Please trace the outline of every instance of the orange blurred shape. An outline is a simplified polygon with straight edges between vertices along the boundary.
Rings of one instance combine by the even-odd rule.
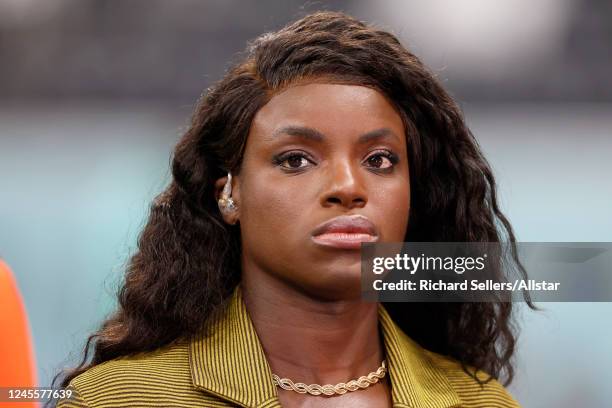
[[[37,386],[36,372],[34,355],[27,314],[15,280],[12,273],[7,264],[0,259],[0,381],[0,387],[33,387]],[[29,402],[0,402],[0,407],[38,407],[39,403]]]

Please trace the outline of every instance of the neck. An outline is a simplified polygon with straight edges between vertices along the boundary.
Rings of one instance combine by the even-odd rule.
[[[296,382],[324,384],[334,384],[358,378],[376,370],[380,365],[384,357],[384,348],[378,326],[378,303],[364,303],[360,299],[332,301],[316,299],[264,273],[256,273],[252,271],[243,274],[242,287],[243,299],[265,353],[272,372],[282,378],[288,378]]]

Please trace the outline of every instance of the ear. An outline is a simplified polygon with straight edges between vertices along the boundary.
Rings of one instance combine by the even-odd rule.
[[[219,210],[225,222],[231,225],[235,225],[239,220],[240,207],[239,190],[239,181],[237,176],[232,175],[232,192],[231,196],[237,208],[233,211],[229,212],[222,212]],[[226,183],[229,177],[225,176],[216,180],[214,185],[214,189],[215,201],[217,201],[221,198],[221,194]]]
[[[214,185],[214,191],[215,201],[217,201],[221,198],[221,194],[224,186],[227,181],[228,177],[223,177],[218,179],[217,179]]]

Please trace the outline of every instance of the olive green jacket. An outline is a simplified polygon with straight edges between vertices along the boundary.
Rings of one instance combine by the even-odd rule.
[[[237,286],[224,314],[215,322],[210,336],[199,335],[190,341],[181,341],[155,351],[109,361],[96,366],[74,378],[70,384],[74,392],[72,398],[59,401],[58,408],[143,407],[251,407],[264,408],[281,407],[268,363],[243,301],[240,286]],[[467,375],[455,360],[425,350],[412,340],[393,322],[383,305],[379,305],[379,313],[394,407],[427,408],[472,407],[520,407],[517,403],[499,383],[493,380],[481,387],[475,380]]]

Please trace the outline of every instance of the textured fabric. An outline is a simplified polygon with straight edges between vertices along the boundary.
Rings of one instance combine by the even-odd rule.
[[[115,359],[96,366],[73,379],[70,385],[75,392],[72,398],[60,401],[58,406],[62,408],[91,407],[253,407],[264,408],[281,407],[266,358],[243,301],[240,285],[235,291],[224,313],[215,319],[209,336],[199,335],[191,341],[180,341],[153,352]],[[462,370],[460,364],[450,358],[427,351],[413,341],[393,322],[383,305],[379,305],[379,320],[383,336],[394,407],[427,408],[474,407],[501,408],[520,407],[517,403],[498,382],[492,380],[482,387]]]

